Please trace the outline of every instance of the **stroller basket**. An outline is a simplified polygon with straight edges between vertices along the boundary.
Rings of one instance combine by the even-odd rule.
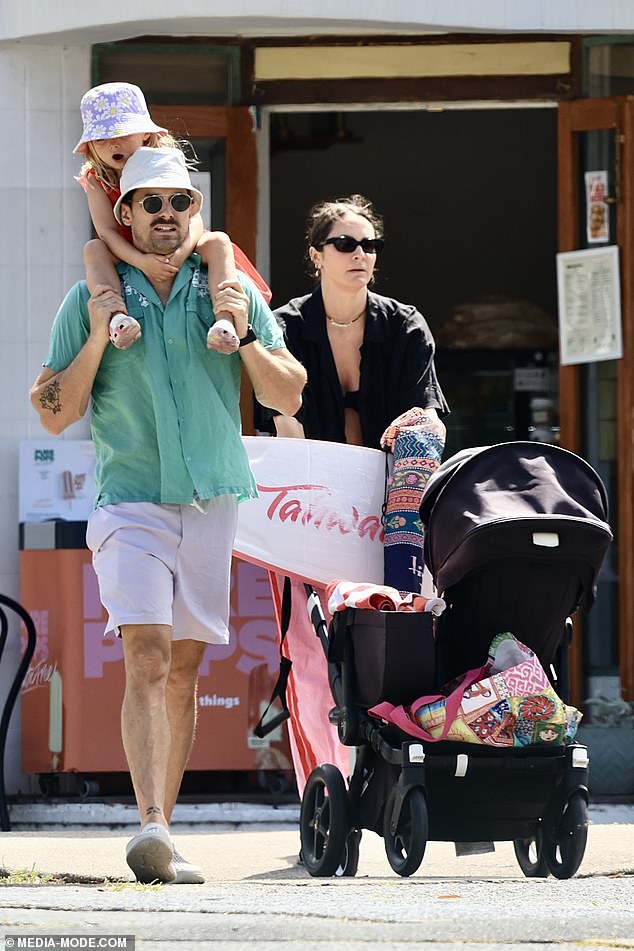
[[[330,626],[329,661],[344,662],[352,674],[350,694],[343,702],[351,702],[367,708],[386,700],[395,703],[407,702],[422,693],[435,690],[435,659],[432,614],[392,612],[347,608],[342,612],[336,612]]]

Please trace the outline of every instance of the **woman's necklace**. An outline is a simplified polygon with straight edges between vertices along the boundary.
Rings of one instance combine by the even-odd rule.
[[[326,318],[333,326],[342,328],[349,327],[361,318],[366,312],[366,307],[364,306],[363,310],[355,317],[351,320],[346,322],[341,322],[337,321],[331,317],[326,313]]]

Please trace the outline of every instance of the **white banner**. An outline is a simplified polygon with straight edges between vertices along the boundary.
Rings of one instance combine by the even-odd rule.
[[[318,585],[337,579],[383,584],[383,534],[381,516],[385,487],[385,456],[381,451],[334,443],[272,437],[242,437],[258,487],[259,498],[241,503],[234,552],[237,557]],[[53,519],[87,520],[94,497],[94,448],[90,441],[44,439],[22,442],[20,449],[20,522],[29,522]]]
[[[339,578],[358,582],[383,583],[383,536],[381,517],[385,488],[385,454],[377,450],[328,442],[274,437],[242,437],[258,485],[259,499],[241,503],[234,552],[239,557],[280,571],[311,583],[322,585]]]

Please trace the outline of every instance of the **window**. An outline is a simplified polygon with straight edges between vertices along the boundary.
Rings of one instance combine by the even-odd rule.
[[[634,94],[634,36],[625,40],[589,40],[586,48],[584,94],[590,98],[627,95]]]
[[[97,84],[115,81],[126,81],[138,85],[143,91],[148,102],[165,105],[229,105],[239,100],[239,65],[240,51],[232,47],[212,47],[193,44],[174,45],[152,44],[122,44],[97,45],[93,50],[93,81]]]

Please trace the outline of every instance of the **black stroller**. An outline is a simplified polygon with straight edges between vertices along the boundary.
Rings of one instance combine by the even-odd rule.
[[[434,621],[431,615],[350,609],[336,613],[328,629],[318,598],[307,585],[308,610],[327,657],[330,684],[335,704],[330,716],[342,743],[356,748],[356,761],[348,786],[336,766],[324,763],[309,775],[299,812],[303,862],[312,876],[355,875],[362,829],[382,834],[389,863],[397,874],[409,876],[420,867],[428,840],[452,841],[465,852],[476,843],[512,841],[521,870],[528,877],[553,875],[563,880],[575,874],[584,855],[587,835],[587,749],[579,744],[501,748],[460,742],[423,742],[367,714],[368,708],[383,700],[407,704],[423,693],[434,693],[448,680],[484,662],[493,636],[508,630],[535,652],[561,698],[568,699],[567,654],[572,631],[571,614],[592,606],[596,579],[612,538],[607,519],[607,495],[598,474],[579,456],[554,446],[530,442],[515,442],[463,451],[445,462],[428,482],[420,509],[425,527],[425,561],[448,608]]]

